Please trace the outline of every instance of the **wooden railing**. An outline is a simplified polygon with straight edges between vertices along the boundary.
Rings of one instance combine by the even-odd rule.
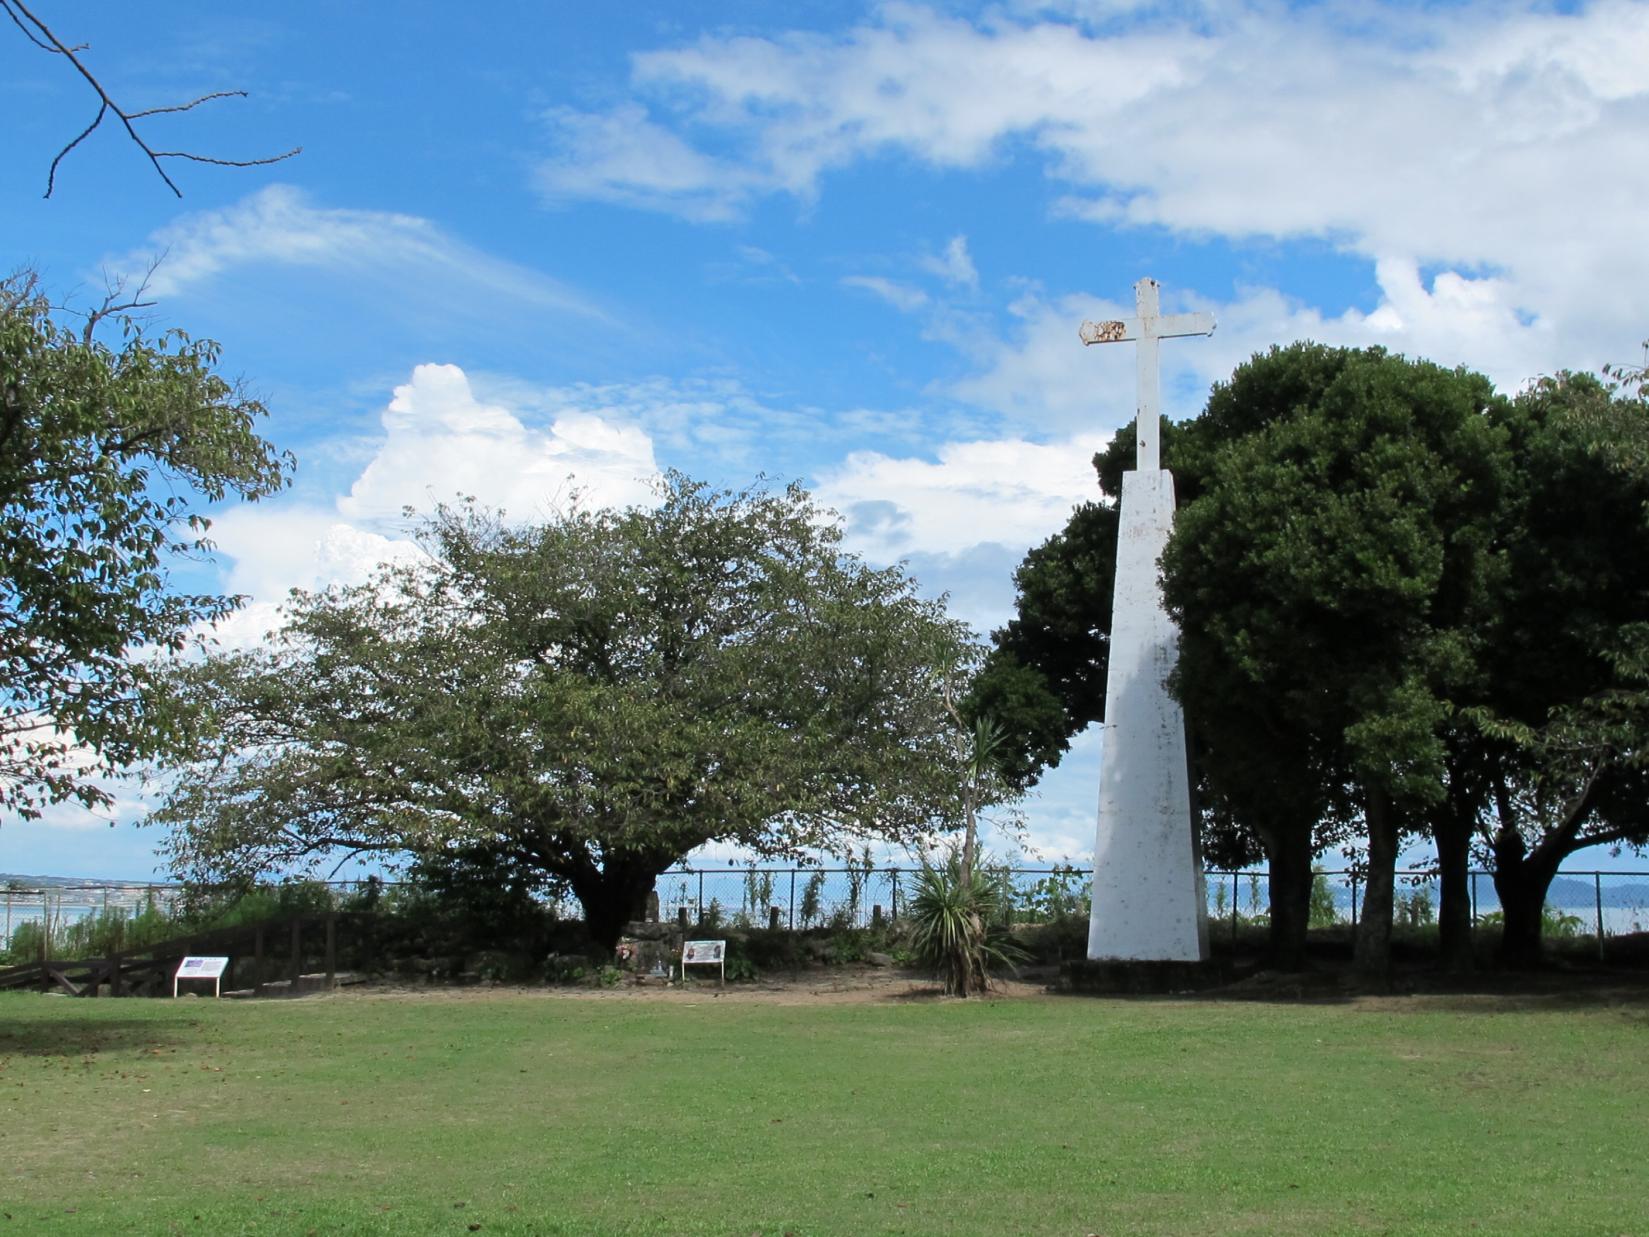
[[[79,959],[53,959],[45,955],[28,963],[0,969],[0,990],[59,990],[75,996],[97,996],[105,987],[108,995],[119,996],[157,980],[161,991],[169,991],[169,980],[185,956],[229,956],[231,961],[224,988],[234,988],[237,969],[251,971],[253,991],[261,991],[268,981],[268,964],[273,958],[269,946],[287,939],[284,972],[294,988],[303,971],[305,932],[317,928],[325,935],[321,952],[328,989],[336,983],[339,921],[351,922],[364,916],[348,912],[328,912],[275,917],[255,923],[202,931],[100,957]]]

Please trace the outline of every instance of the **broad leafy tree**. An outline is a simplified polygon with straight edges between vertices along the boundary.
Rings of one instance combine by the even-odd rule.
[[[1436,834],[1444,872],[1466,869],[1469,824],[1480,856],[1491,867],[1504,913],[1504,956],[1515,964],[1537,958],[1544,898],[1561,861],[1589,846],[1649,842],[1649,780],[1642,767],[1649,751],[1649,461],[1640,450],[1649,413],[1641,400],[1583,375],[1562,374],[1534,384],[1500,410],[1514,462],[1496,540],[1505,562],[1491,611],[1477,634],[1481,672],[1474,692],[1461,700],[1464,721],[1455,743],[1456,827]]]
[[[651,508],[574,511],[540,526],[514,527],[472,505],[444,510],[424,528],[425,561],[387,569],[368,586],[296,597],[287,626],[270,649],[215,657],[179,671],[174,686],[180,714],[194,717],[198,743],[155,819],[170,826],[175,867],[194,877],[244,876],[354,849],[420,857],[473,856],[545,874],[578,897],[594,938],[610,944],[641,907],[658,874],[700,845],[719,840],[778,855],[875,836],[904,841],[957,821],[966,750],[946,712],[941,678],[972,657],[966,634],[899,569],[874,570],[842,550],[838,528],[801,490],[720,492],[672,474]]]
[[[281,488],[289,462],[256,432],[266,409],[217,373],[218,347],[171,330],[155,339],[107,308],[70,327],[29,277],[0,282],[0,637],[0,812],[13,817],[36,817],[46,804],[73,799],[92,806],[109,800],[97,776],[156,754],[168,740],[167,726],[149,703],[147,651],[177,649],[200,624],[232,610],[235,599],[176,591],[168,585],[174,557],[208,550],[204,506],[232,496],[253,500]]]
[[[1369,867],[1357,949],[1360,966],[1380,970],[1388,961],[1395,859],[1403,832],[1421,829],[1444,787],[1445,731],[1456,696],[1478,672],[1473,646],[1499,564],[1492,536],[1507,464],[1507,439],[1485,412],[1498,400],[1485,377],[1387,354],[1300,344],[1254,357],[1211,395],[1208,415],[1190,431],[1210,435],[1201,492],[1181,507],[1163,564],[1166,599],[1183,632],[1176,690],[1211,748],[1231,751],[1221,770],[1244,769],[1257,756],[1276,778],[1243,788],[1244,803],[1257,808],[1269,794],[1289,813],[1302,888],[1289,887],[1287,917],[1306,926],[1312,817],[1355,812],[1369,840]]]

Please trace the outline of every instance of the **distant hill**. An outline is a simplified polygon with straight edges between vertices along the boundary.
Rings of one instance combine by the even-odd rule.
[[[5,873],[0,873],[0,892],[10,886],[33,890],[54,889],[140,888],[166,883],[152,880],[133,880],[117,878],[83,878]]]
[[[1601,885],[1601,903],[1606,908],[1649,908],[1649,884],[1638,881],[1626,883],[1611,879],[1610,874],[1604,873]],[[1598,890],[1591,879],[1565,877],[1560,875],[1552,881],[1546,901],[1553,906],[1571,907],[1579,905],[1593,905],[1598,896]]]

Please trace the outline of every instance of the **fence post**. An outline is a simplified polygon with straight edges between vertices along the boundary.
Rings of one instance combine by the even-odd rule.
[[[1471,871],[1470,876],[1470,892],[1471,924],[1474,930],[1478,927],[1477,871]]]
[[[290,933],[290,955],[289,964],[291,991],[296,992],[301,974],[301,944],[302,924],[301,915],[294,915],[291,920]]]
[[[1231,937],[1234,946],[1237,940],[1238,922],[1239,878],[1238,872],[1232,872]]]
[[[255,976],[253,988],[255,997],[262,994],[265,974],[264,968],[265,950],[265,929],[261,923],[255,930],[254,945],[254,958]]]
[[[1354,872],[1351,876],[1351,926],[1355,934],[1357,927],[1358,918],[1357,897],[1359,881]]]
[[[1604,960],[1605,950],[1601,895],[1601,873],[1594,870],[1594,883],[1597,943],[1598,955],[1600,962]]]
[[[795,891],[796,869],[792,868],[789,874],[789,899],[788,903],[789,915],[789,929],[793,932],[795,928]]]
[[[894,868],[891,872],[891,920],[897,921],[899,913],[898,909],[899,895],[900,869]]]
[[[702,870],[698,873],[698,892],[697,896],[698,916],[698,920],[701,924],[704,920],[704,907],[703,890],[704,874]]]
[[[329,990],[336,986],[336,922],[337,916],[335,911],[329,911],[326,916],[325,923],[326,985]]]

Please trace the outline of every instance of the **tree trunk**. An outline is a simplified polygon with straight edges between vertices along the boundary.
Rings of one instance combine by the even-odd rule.
[[[1472,833],[1469,819],[1462,820],[1460,814],[1445,803],[1434,818],[1433,831],[1437,851],[1440,886],[1439,918],[1440,966],[1446,972],[1458,974],[1472,970],[1475,963],[1472,934],[1470,876],[1470,844]]]
[[[647,895],[653,890],[658,876],[669,864],[668,859],[661,864],[656,857],[609,852],[598,868],[592,861],[568,877],[570,888],[582,907],[586,929],[594,942],[604,950],[616,949],[626,923],[644,918]]]
[[[1495,870],[1493,876],[1503,915],[1503,932],[1499,953],[1502,964],[1513,969],[1537,968],[1542,962],[1543,913],[1547,894],[1561,858],[1545,858],[1538,851],[1531,857],[1522,839],[1514,830],[1502,829],[1495,839]]]
[[[1270,966],[1288,973],[1305,968],[1305,951],[1313,875],[1312,870],[1313,849],[1311,832],[1308,828],[1267,831],[1263,837],[1269,864],[1270,919],[1268,949]]]
[[[1354,953],[1354,967],[1367,975],[1384,975],[1389,971],[1391,935],[1394,905],[1394,880],[1399,830],[1389,799],[1382,790],[1369,790],[1365,805],[1365,818],[1369,835],[1369,863],[1364,899],[1360,914]]]

